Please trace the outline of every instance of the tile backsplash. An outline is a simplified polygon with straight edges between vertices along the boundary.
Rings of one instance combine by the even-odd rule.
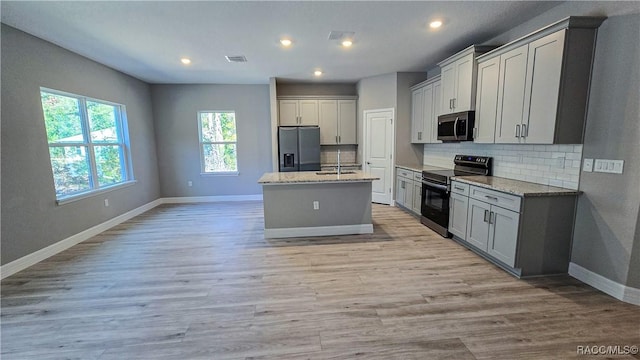
[[[454,156],[458,154],[484,156],[489,156],[493,158],[493,175],[495,176],[572,189],[578,189],[579,178],[582,158],[582,145],[512,145],[490,144],[477,144],[470,142],[463,142],[459,143],[424,144],[424,164],[449,168],[453,167]]]
[[[356,163],[357,151],[357,145],[322,145],[321,148],[321,164],[332,164],[337,163],[337,152],[339,148],[341,152],[341,163],[348,164]]]

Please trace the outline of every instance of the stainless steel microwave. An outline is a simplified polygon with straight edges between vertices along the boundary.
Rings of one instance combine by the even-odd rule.
[[[437,139],[443,141],[473,141],[473,132],[475,116],[475,111],[465,111],[463,112],[453,113],[439,116],[438,118]]]

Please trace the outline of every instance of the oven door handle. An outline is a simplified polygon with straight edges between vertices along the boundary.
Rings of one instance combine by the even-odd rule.
[[[425,185],[429,187],[435,188],[443,191],[448,192],[448,187],[445,185],[443,185],[427,181],[423,179],[422,182]]]

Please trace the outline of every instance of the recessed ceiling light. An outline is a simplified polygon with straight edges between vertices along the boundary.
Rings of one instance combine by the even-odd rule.
[[[189,65],[191,62],[192,61],[188,58],[184,57],[180,59],[181,63],[185,65]]]
[[[287,47],[291,45],[292,43],[293,42],[289,39],[288,39],[284,38],[286,39],[281,39],[280,42],[283,46]]]
[[[317,76],[317,77],[322,75],[323,74],[322,71],[318,70],[316,70],[315,72],[314,70],[314,75]]]
[[[437,20],[430,22],[429,26],[434,29],[438,28],[442,26],[442,21],[438,20]]]
[[[345,47],[351,47],[353,43],[352,42],[351,40],[346,40],[342,41],[342,46]]]

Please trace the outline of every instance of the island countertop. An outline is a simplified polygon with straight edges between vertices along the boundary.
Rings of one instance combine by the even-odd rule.
[[[348,170],[349,173],[335,174],[330,174],[326,171],[284,172],[279,172],[265,173],[257,182],[263,185],[293,184],[316,183],[356,182],[371,182],[380,178],[359,170]],[[326,173],[324,174],[317,174],[319,173]]]

